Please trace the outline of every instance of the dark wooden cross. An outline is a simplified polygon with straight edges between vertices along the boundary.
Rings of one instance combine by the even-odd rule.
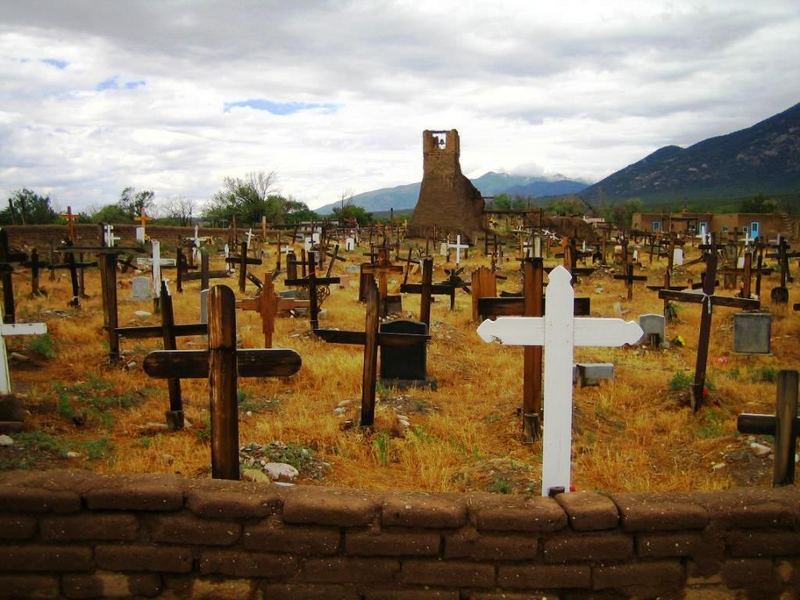
[[[286,377],[297,373],[301,366],[301,357],[295,351],[287,349],[255,349],[237,350],[236,335],[235,295],[229,287],[216,285],[209,290],[208,350],[163,350],[149,353],[144,362],[144,370],[151,377],[164,379],[177,378],[208,378],[209,385],[212,478],[239,480],[239,450],[237,388],[237,377]]]
[[[40,269],[43,268],[49,267],[49,263],[39,260],[38,250],[34,247],[31,251],[30,258],[22,262],[22,265],[31,269],[31,296],[37,296],[46,295],[45,290],[39,286],[40,278]]]
[[[187,273],[181,277],[182,281],[187,281],[200,280],[200,290],[210,289],[210,279],[221,278],[229,278],[229,273],[225,270],[220,270],[210,271],[210,260],[207,248],[200,249],[201,259],[201,263],[199,271]]]
[[[14,263],[20,263],[28,257],[23,253],[15,252],[11,252],[9,248],[8,235],[6,229],[0,229],[0,280],[3,286],[3,322],[11,324],[15,323],[15,305],[12,274],[14,267]]]
[[[742,433],[761,435],[770,435],[774,437],[774,453],[773,486],[781,486],[794,484],[796,443],[800,428],[800,419],[797,412],[798,400],[798,372],[794,370],[782,370],[778,373],[777,386],[776,415],[768,415],[744,413],[739,415],[737,419],[737,430]]]
[[[716,277],[718,256],[714,246],[706,256],[706,269],[701,293],[680,291],[662,290],[658,293],[661,299],[701,304],[701,317],[694,379],[691,402],[693,410],[697,411],[702,405],[712,320],[712,314],[713,306],[719,306],[754,310],[760,308],[760,301],[751,299],[715,296]]]
[[[687,286],[683,285],[672,285],[671,278],[674,267],[674,258],[675,238],[674,234],[670,234],[667,258],[667,266],[664,275],[664,281],[663,285],[647,285],[646,288],[656,291],[664,290],[681,291],[685,290]],[[670,320],[673,314],[669,306],[669,300],[664,299],[663,302],[663,312],[665,319]]]
[[[239,290],[242,294],[245,292],[247,277],[247,265],[261,265],[262,263],[261,259],[248,257],[247,255],[248,245],[246,241],[242,241],[240,247],[240,253],[238,256],[234,255],[228,256],[225,261],[230,264],[238,264],[239,268]]]
[[[268,275],[260,287],[260,292],[257,297],[237,300],[236,307],[242,310],[251,310],[256,312],[260,315],[262,322],[262,330],[264,334],[264,347],[268,348],[272,347],[272,341],[275,325],[275,317],[281,313],[299,308],[309,309],[310,301],[292,298],[283,298],[276,293],[272,279]]]
[[[430,339],[430,335],[379,332],[380,318],[379,314],[381,298],[375,281],[370,281],[366,287],[366,319],[364,331],[346,331],[327,329],[315,329],[314,333],[321,339],[329,343],[364,345],[364,359],[362,375],[362,391],[360,425],[364,427],[371,427],[374,423],[375,402],[378,367],[378,346],[408,347],[413,345],[424,344]]]
[[[365,274],[369,274],[377,280],[381,301],[380,316],[385,317],[388,313],[388,304],[387,300],[388,294],[388,278],[391,273],[403,273],[405,268],[401,265],[393,265],[389,256],[389,251],[385,246],[379,249],[377,259],[374,263],[361,265],[361,272]]]
[[[646,281],[648,277],[640,275],[638,276],[634,274],[634,265],[631,254],[629,253],[627,239],[623,244],[623,265],[624,273],[620,275],[614,275],[614,279],[623,280],[626,282],[627,294],[627,300],[629,301],[633,299],[633,285],[635,281]]]
[[[446,295],[451,297],[451,306],[454,301],[455,289],[454,287],[437,284],[433,284],[432,280],[433,268],[433,258],[428,256],[422,259],[422,272],[421,283],[417,284],[403,283],[400,288],[401,293],[405,293],[420,294],[420,316],[419,320],[430,327],[431,301],[432,295]]]
[[[320,303],[319,296],[321,286],[328,286],[331,284],[340,282],[340,277],[317,277],[316,272],[315,252],[309,253],[308,267],[309,266],[308,276],[304,278],[290,279],[285,279],[285,285],[292,287],[303,287],[308,289],[309,303],[309,316],[311,329],[314,330],[319,327],[319,307]]]
[[[160,298],[161,326],[153,326],[117,327],[114,332],[120,337],[135,339],[154,338],[161,337],[164,350],[177,350],[176,338],[180,336],[187,336],[208,335],[208,325],[203,323],[185,324],[176,325],[174,321],[174,315],[171,296],[165,281],[162,279]],[[169,399],[169,409],[165,414],[168,427],[174,430],[182,429],[184,424],[184,418],[180,379],[175,377],[167,379]]]
[[[82,257],[84,251],[91,251],[101,250],[104,248],[76,248],[70,244],[56,248],[56,251],[62,254],[64,262],[56,264],[50,264],[49,268],[53,270],[64,269],[69,270],[72,290],[72,297],[68,305],[76,308],[80,307],[80,299],[83,294],[83,288],[79,280],[79,274],[86,268],[99,266],[96,261],[83,262]],[[80,258],[77,262],[74,255],[78,251]],[[118,248],[113,248],[116,257]],[[130,249],[122,249],[124,253]]]
[[[789,270],[789,258],[800,257],[800,252],[790,252],[790,248],[788,243],[785,238],[781,237],[777,245],[777,252],[766,255],[769,258],[776,258],[780,268],[780,272],[781,282],[780,286],[772,289],[770,295],[772,303],[779,304],[787,304],[789,299],[789,292],[786,286],[787,281],[792,282],[793,279]]]

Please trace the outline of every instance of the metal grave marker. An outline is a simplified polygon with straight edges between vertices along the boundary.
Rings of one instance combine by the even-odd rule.
[[[497,340],[505,345],[544,346],[544,414],[546,418],[543,436],[542,496],[560,491],[570,491],[571,458],[573,355],[575,346],[593,346],[612,347],[635,343],[641,338],[642,330],[637,323],[605,318],[574,318],[573,313],[574,290],[570,284],[571,274],[562,265],[551,271],[545,295],[547,308],[543,317],[500,317],[493,321],[487,319],[477,329],[479,336],[486,342]]]

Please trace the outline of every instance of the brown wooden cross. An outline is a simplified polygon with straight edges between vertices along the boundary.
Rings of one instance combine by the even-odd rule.
[[[664,281],[663,285],[647,285],[646,287],[654,291],[666,290],[679,291],[685,290],[687,286],[683,285],[676,286],[671,284],[671,278],[674,267],[674,260],[675,238],[674,234],[670,233],[669,239],[670,241],[668,249],[667,262],[667,267],[664,274]],[[665,299],[663,302],[663,312],[665,319],[670,320],[673,314],[669,307],[669,300]]]
[[[308,262],[309,270],[307,278],[285,279],[285,285],[292,286],[304,287],[308,289],[309,303],[309,317],[312,330],[317,329],[319,325],[319,306],[321,302],[319,298],[319,287],[324,286],[328,286],[333,283],[340,283],[340,277],[316,277],[316,268],[315,253],[310,252]]]
[[[240,252],[238,256],[234,255],[228,256],[225,261],[229,264],[239,264],[239,291],[243,293],[245,292],[247,277],[247,264],[257,265],[261,265],[262,263],[261,259],[248,257],[247,253],[248,249],[248,245],[246,241],[241,241]]]
[[[309,308],[310,301],[292,298],[283,298],[276,293],[272,279],[267,275],[261,286],[259,294],[253,298],[237,300],[236,307],[242,310],[251,310],[256,312],[260,315],[262,323],[262,330],[264,334],[264,347],[268,348],[272,347],[272,341],[275,325],[275,318],[279,313],[299,308]]]
[[[52,270],[63,269],[69,270],[73,296],[68,304],[76,308],[80,307],[80,299],[83,295],[83,287],[79,279],[79,273],[82,274],[85,268],[99,266],[96,261],[83,262],[83,251],[90,251],[92,252],[104,250],[106,248],[77,248],[68,243],[68,245],[57,248],[56,251],[62,254],[64,258],[64,263],[52,264],[48,268]],[[114,251],[115,261],[116,265],[116,256],[121,253],[130,251],[130,249],[110,248]],[[79,259],[76,263],[75,255],[76,251],[79,255]]]
[[[69,205],[65,214],[59,215],[67,220],[67,240],[74,244],[76,240],[76,230],[75,221],[78,216],[73,214]]]
[[[210,261],[207,248],[200,249],[201,257],[201,262],[200,271],[188,273],[181,277],[182,281],[201,280],[200,289],[202,290],[209,289],[210,285],[210,280],[216,278],[229,278],[229,273],[225,270],[210,271]]]
[[[425,344],[430,339],[430,335],[425,335],[401,333],[387,333],[379,331],[380,319],[379,313],[381,298],[375,282],[371,280],[366,287],[366,319],[364,331],[346,331],[327,329],[315,329],[314,333],[321,339],[329,343],[356,345],[364,345],[364,361],[362,375],[362,394],[360,424],[363,427],[371,427],[374,422],[376,387],[378,369],[377,364],[378,346],[386,346],[405,347],[420,344]]]
[[[4,305],[3,314],[3,322],[11,324],[15,323],[15,302],[13,290],[13,283],[12,274],[14,267],[12,263],[16,263],[24,261],[27,257],[24,253],[15,252],[11,252],[9,248],[8,235],[7,230],[0,228],[0,280],[3,286],[3,301]]]
[[[450,297],[450,306],[452,311],[455,300],[455,287],[448,284],[433,284],[432,280],[433,268],[433,259],[429,256],[422,259],[422,281],[418,284],[413,284],[403,283],[400,288],[401,293],[405,293],[420,294],[420,321],[430,325],[430,321],[431,299],[432,295],[445,295]]]
[[[155,351],[148,354],[144,362],[144,370],[151,377],[164,379],[175,378],[209,378],[212,477],[218,479],[239,479],[239,450],[237,388],[237,377],[286,377],[297,373],[301,366],[301,358],[297,352],[287,349],[256,349],[236,350],[236,333],[235,295],[229,287],[216,285],[209,290],[209,300],[208,350],[171,350]]]
[[[777,251],[766,256],[769,258],[776,258],[779,264],[781,281],[780,286],[772,289],[770,295],[771,301],[776,304],[787,304],[789,299],[789,292],[786,286],[787,281],[792,282],[793,278],[789,270],[789,258],[800,257],[800,252],[790,252],[790,248],[788,243],[784,237],[780,237],[777,246]]]
[[[208,324],[201,323],[175,325],[172,300],[166,281],[162,280],[160,298],[161,326],[155,326],[115,327],[115,333],[120,337],[135,339],[140,339],[162,337],[164,350],[177,350],[176,338],[180,336],[187,336],[208,335]],[[170,409],[165,414],[168,427],[175,430],[184,428],[184,416],[180,382],[180,378],[167,378]]]
[[[706,256],[706,269],[701,293],[665,290],[659,291],[659,298],[669,300],[701,304],[701,317],[695,371],[691,403],[693,410],[697,411],[702,405],[710,337],[713,306],[718,306],[749,309],[756,309],[760,308],[760,301],[751,299],[714,296],[718,258],[715,244],[711,243],[712,249]]]
[[[377,280],[381,301],[380,316],[385,317],[388,313],[388,305],[387,301],[388,291],[388,276],[393,273],[403,273],[405,268],[401,265],[395,265],[391,262],[388,249],[385,247],[381,247],[378,252],[377,260],[373,263],[369,264],[363,264],[361,268],[363,274],[370,274]]]

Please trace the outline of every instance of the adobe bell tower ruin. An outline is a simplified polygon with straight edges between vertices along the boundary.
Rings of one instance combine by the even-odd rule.
[[[423,135],[423,176],[418,200],[408,230],[408,235],[412,237],[423,237],[432,232],[434,226],[441,232],[461,235],[474,242],[483,230],[483,219],[484,201],[480,192],[461,171],[459,159],[460,155],[460,142],[457,130],[453,129],[448,131],[424,130]]]

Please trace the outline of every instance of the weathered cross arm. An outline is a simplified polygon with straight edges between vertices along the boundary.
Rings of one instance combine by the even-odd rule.
[[[366,332],[360,331],[348,331],[329,329],[315,329],[314,334],[319,338],[327,342],[348,345],[365,345],[367,340]],[[377,336],[378,346],[403,347],[408,347],[415,346],[427,343],[431,339],[430,335],[411,334],[403,333],[392,333],[378,332]]]
[[[760,301],[756,299],[741,298],[721,296],[707,296],[713,306],[717,306],[748,309],[760,309]],[[670,290],[660,290],[658,295],[660,299],[683,302],[694,303],[702,303],[706,297],[703,293],[690,292]]]
[[[601,318],[583,317],[574,319],[574,346],[614,347],[637,343],[643,334],[641,327],[635,322],[612,318]],[[485,320],[476,331],[485,342],[497,341],[504,345],[544,345],[545,317],[520,317],[499,317],[494,320]]]
[[[153,351],[148,354],[143,363],[145,373],[152,377],[163,379],[178,376],[182,378],[206,378],[209,373],[209,350],[178,350],[176,351]],[[246,349],[236,351],[237,374],[242,377],[287,377],[293,375],[301,368],[301,357],[292,349]]]
[[[114,329],[118,335],[131,339],[140,339],[160,337],[164,328],[160,325],[153,325],[151,326],[118,327]],[[173,335],[180,337],[187,336],[206,335],[208,331],[208,324],[198,323],[192,324],[177,324],[172,327]]]

